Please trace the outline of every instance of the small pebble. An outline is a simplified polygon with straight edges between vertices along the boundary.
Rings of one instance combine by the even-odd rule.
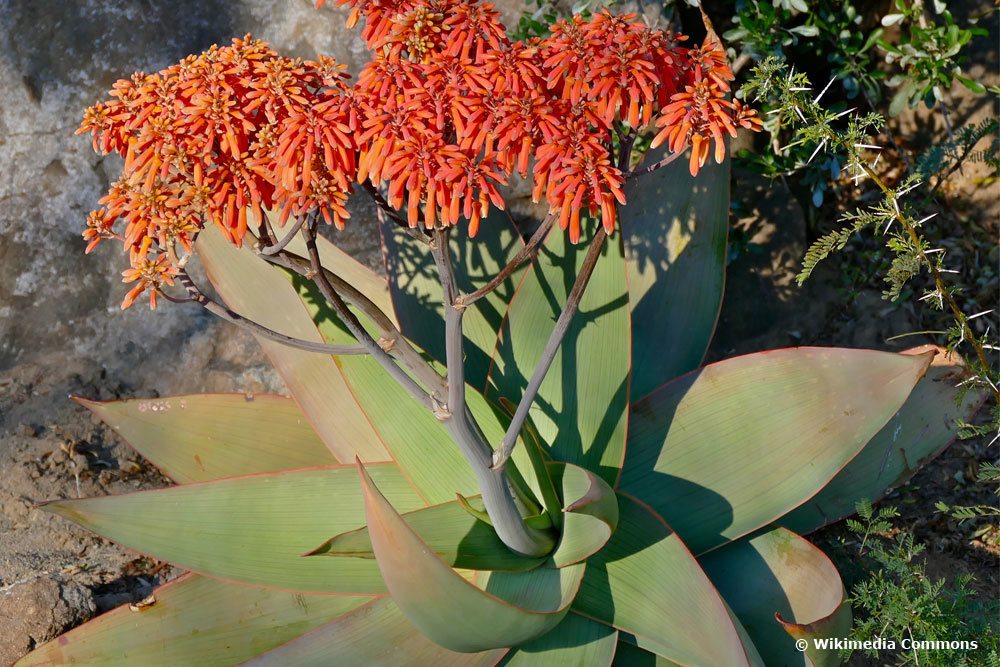
[[[15,429],[15,435],[20,437],[31,438],[37,437],[40,431],[39,427],[37,425],[25,423],[20,423]]]

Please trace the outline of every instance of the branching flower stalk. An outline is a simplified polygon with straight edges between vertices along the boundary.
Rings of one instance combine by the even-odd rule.
[[[822,237],[808,251],[797,279],[800,285],[807,279],[817,264],[836,250],[842,249],[853,234],[870,225],[885,236],[894,228],[888,245],[897,254],[886,280],[890,285],[884,296],[896,299],[905,283],[923,268],[930,274],[934,289],[921,298],[949,311],[956,323],[950,337],[950,347],[956,348],[965,342],[972,350],[971,369],[976,383],[989,388],[995,402],[1000,403],[1000,377],[989,361],[986,349],[994,349],[987,341],[986,334],[977,335],[970,324],[972,317],[964,313],[953,296],[957,288],[948,285],[945,279],[944,253],[930,247],[919,231],[920,226],[934,215],[917,220],[903,202],[904,196],[922,184],[916,176],[910,176],[895,188],[889,186],[878,174],[862,153],[866,151],[880,151],[881,147],[868,143],[868,136],[877,133],[885,123],[878,113],[849,118],[846,131],[834,128],[834,121],[851,113],[853,109],[837,113],[825,110],[819,103],[819,96],[813,97],[808,79],[803,73],[788,72],[780,61],[772,58],[765,61],[755,69],[753,78],[742,91],[744,96],[754,95],[757,100],[774,96],[778,106],[770,113],[777,113],[796,129],[794,143],[807,143],[816,146],[810,161],[823,150],[839,151],[847,156],[855,184],[864,178],[869,178],[885,198],[879,204],[857,213],[847,213],[843,219],[850,223],[847,227]]]
[[[431,248],[442,284],[445,312],[445,341],[448,382],[448,404],[439,417],[472,467],[482,494],[483,501],[495,530],[507,546],[517,552],[530,556],[540,556],[549,553],[555,544],[555,539],[551,532],[527,526],[517,507],[505,471],[493,467],[494,453],[467,406],[464,369],[463,334],[462,324],[465,307],[457,302],[459,294],[451,262],[448,243],[449,229],[435,230]]]
[[[595,234],[590,244],[586,257],[542,353],[541,357],[526,387],[503,439],[493,457],[493,468],[499,470],[503,469],[511,455],[534,400],[560,347],[592,274],[607,236],[603,229],[599,229]]]
[[[310,352],[335,355],[346,355],[367,354],[367,349],[358,345],[333,345],[294,338],[268,328],[251,319],[239,314],[205,294],[184,269],[178,269],[177,274],[178,280],[189,295],[185,300],[172,297],[161,291],[162,296],[173,302],[191,302],[199,305],[209,312],[223,320],[269,340],[298,349]]]
[[[249,35],[151,75],[139,73],[116,84],[110,100],[87,109],[80,131],[92,133],[95,150],[124,156],[124,172],[88,219],[88,252],[107,239],[121,241],[130,258],[124,281],[135,284],[121,305],[126,309],[147,290],[152,303],[179,276],[192,300],[264,337],[329,354],[366,352],[413,397],[443,423],[474,470],[490,519],[502,541],[516,552],[537,557],[552,550],[556,537],[523,521],[505,464],[576,310],[608,235],[614,232],[640,128],[655,127],[652,148],[665,143],[670,154],[643,174],[687,154],[690,173],[695,176],[710,157],[721,163],[725,156],[725,135],[761,127],[755,111],[728,96],[733,77],[720,41],[710,28],[701,45],[683,46],[687,39],[608,12],[559,22],[545,41],[511,42],[493,6],[465,0],[442,3],[347,3],[367,22],[362,35],[373,55],[352,86],[333,58],[305,61],[282,57]],[[588,254],[496,455],[465,401],[462,312],[498,287],[535,254],[557,224],[573,244],[593,233]],[[370,299],[322,263],[316,240],[319,220],[343,230],[350,215],[344,204],[357,185],[375,200],[379,216],[408,231],[416,242],[430,245],[445,294],[446,378]],[[175,243],[191,256],[196,236],[209,223],[236,247],[251,239],[258,257],[312,282],[359,346],[322,346],[286,338],[217,304],[198,289],[172,253]],[[472,294],[460,294],[448,254],[448,234],[463,221],[473,238],[492,209],[507,210],[499,189],[516,173],[526,179],[531,172],[533,200],[547,204],[546,220],[500,272]],[[308,258],[289,250],[301,234]],[[527,509],[533,504],[519,485],[516,498]],[[351,307],[371,321],[378,333],[370,333]]]

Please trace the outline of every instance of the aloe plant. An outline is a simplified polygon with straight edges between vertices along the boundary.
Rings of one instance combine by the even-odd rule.
[[[255,332],[292,396],[195,395],[107,402],[78,398],[177,485],[120,496],[50,501],[44,509],[190,573],[157,589],[150,604],[108,613],[33,651],[17,664],[102,664],[682,665],[833,664],[837,655],[796,648],[795,639],[847,636],[851,617],[836,568],[801,535],[849,513],[858,497],[878,498],[951,441],[954,418],[976,408],[976,396],[952,402],[958,366],[933,349],[903,354],[832,348],[783,348],[701,366],[722,299],[730,172],[721,137],[696,138],[698,129],[670,134],[678,107],[657,117],[670,149],[636,166],[632,149],[645,106],[612,108],[604,137],[625,206],[608,202],[609,191],[549,203],[550,215],[527,239],[489,196],[464,213],[477,235],[472,239],[435,212],[456,175],[439,176],[412,199],[395,198],[392,182],[402,168],[377,166],[369,135],[337,156],[301,146],[311,111],[288,115],[289,133],[268,149],[262,138],[283,113],[250,102],[266,87],[231,83],[226,94],[248,94],[245,116],[203,147],[190,181],[170,142],[146,143],[145,127],[164,110],[164,87],[205,63],[190,59],[154,82],[122,83],[119,100],[157,100],[110,138],[128,108],[92,108],[85,123],[101,148],[126,154],[126,180],[91,219],[87,239],[121,238],[131,254],[129,305],[144,289],[173,301],[190,301]],[[318,215],[342,225],[339,194],[320,196],[294,164],[306,149],[325,179],[350,164],[378,204],[387,276],[374,274],[317,233]],[[212,198],[188,229],[114,199],[160,187],[167,174],[188,189],[219,177],[212,172],[254,152],[260,184],[243,195]],[[426,45],[409,15],[358,4],[367,20],[366,40]],[[274,64],[256,42],[238,42],[231,51],[210,50],[206,63],[231,65],[247,44],[257,60],[336,87],[339,75],[330,62]],[[698,77],[718,66],[714,86],[726,83],[712,31],[705,46],[672,52],[701,63],[673,74]],[[187,84],[172,127],[188,141],[209,129]],[[498,46],[535,59],[538,71],[559,62],[556,46]],[[199,288],[184,267],[199,258],[221,302]],[[604,16],[557,26],[554,38],[613,20]],[[537,135],[537,165],[560,147]],[[423,7],[422,25],[457,25]],[[563,85],[554,77],[535,93],[559,97]],[[183,194],[157,200],[186,211],[192,200]],[[297,101],[330,109],[338,94],[306,99]],[[546,178],[571,178],[565,158]],[[710,139],[717,139],[716,165],[704,159]],[[506,174],[519,169],[516,150],[506,157]],[[456,2],[454,14],[490,8]],[[679,91],[663,108],[691,102]],[[120,214],[128,226],[120,235],[111,224]],[[688,165],[671,161],[692,145]],[[177,281],[187,297],[170,292]]]

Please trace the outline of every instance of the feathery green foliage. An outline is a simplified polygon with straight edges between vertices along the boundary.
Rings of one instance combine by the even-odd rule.
[[[1000,650],[1000,624],[997,620],[1000,605],[994,600],[983,600],[971,588],[971,576],[959,574],[953,582],[929,577],[922,559],[927,547],[916,542],[913,534],[904,530],[888,536],[898,512],[890,506],[874,510],[870,502],[862,501],[857,504],[859,520],[848,521],[848,527],[861,539],[857,554],[864,559],[868,576],[852,588],[850,601],[858,615],[851,637],[860,642],[878,637],[894,639],[898,649],[891,655],[880,649],[862,650],[863,655],[878,658],[881,664],[946,667],[967,666],[985,667],[996,663]],[[902,639],[919,642],[940,642],[926,647],[902,649]],[[963,641],[977,642],[976,649],[956,648],[947,643]]]

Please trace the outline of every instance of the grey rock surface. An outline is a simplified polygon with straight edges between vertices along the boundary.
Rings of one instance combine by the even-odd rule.
[[[55,637],[62,632],[92,615],[97,609],[91,590],[77,583],[60,581],[54,578],[40,577],[25,583],[6,595],[0,595],[0,624],[13,639],[6,645],[0,642],[0,664],[9,664],[34,647]]]
[[[280,52],[307,57],[328,52],[357,70],[366,55],[358,34],[343,27],[344,12],[336,9],[315,10],[308,0],[285,2],[259,0],[155,3],[130,0],[59,2],[55,0],[5,0],[0,3],[0,243],[0,368],[61,354],[93,359],[121,380],[161,392],[197,389],[184,377],[192,362],[205,355],[199,339],[236,336],[191,307],[167,307],[150,314],[144,306],[122,313],[117,306],[125,288],[118,277],[125,261],[119,249],[107,243],[90,256],[83,256],[80,234],[85,216],[116,176],[121,164],[117,157],[95,155],[86,137],[73,136],[83,108],[104,97],[113,82],[137,70],[152,71],[166,66],[186,55],[250,32],[271,42]],[[337,240],[370,259],[378,256],[374,228],[358,224]],[[175,361],[175,371],[162,372],[164,357]]]

